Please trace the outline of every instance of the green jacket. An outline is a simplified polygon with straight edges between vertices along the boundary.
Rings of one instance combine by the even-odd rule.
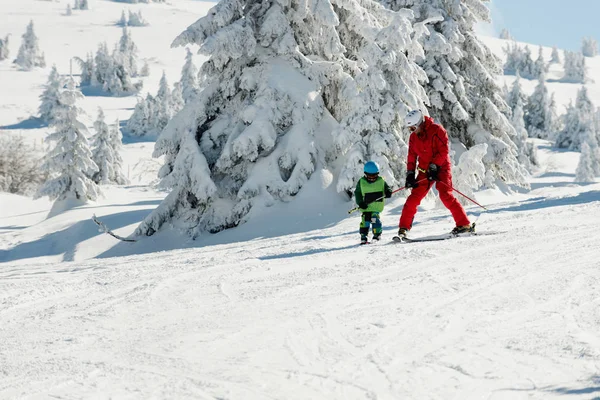
[[[357,184],[355,192],[355,200],[357,205],[361,207],[361,203],[368,203],[367,208],[361,208],[362,212],[381,212],[384,208],[384,199],[381,197],[390,197],[393,192],[382,177],[378,177],[376,181],[372,183],[368,182],[365,177],[362,177]],[[380,201],[374,201],[378,199]]]

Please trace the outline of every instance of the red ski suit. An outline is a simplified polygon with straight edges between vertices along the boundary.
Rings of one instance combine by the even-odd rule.
[[[416,171],[418,162],[418,172],[416,179],[419,185],[412,190],[404,205],[399,223],[400,228],[410,229],[419,204],[429,191],[434,181],[428,181],[426,172],[430,163],[437,164],[439,171],[438,177],[440,182],[436,182],[436,187],[441,201],[451,213],[457,226],[471,225],[463,207],[453,195],[452,186],[451,161],[449,155],[449,144],[447,132],[441,125],[435,123],[431,117],[425,116],[423,130],[419,135],[415,131],[410,135],[407,162],[407,171]]]

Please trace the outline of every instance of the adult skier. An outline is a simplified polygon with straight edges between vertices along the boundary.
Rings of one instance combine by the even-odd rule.
[[[368,236],[370,226],[373,232],[373,240],[377,241],[380,240],[382,229],[382,223],[380,219],[380,214],[384,208],[384,198],[390,198],[393,192],[383,178],[379,176],[379,167],[375,161],[368,161],[364,166],[364,175],[357,184],[355,192],[355,200],[362,213],[359,231],[361,238],[361,244],[368,244]]]
[[[440,198],[445,207],[451,212],[456,225],[451,233],[456,234],[474,231],[464,209],[457,199],[453,196],[452,189],[451,161],[449,154],[449,142],[446,130],[440,125],[435,123],[431,117],[425,115],[419,110],[413,110],[408,113],[405,119],[405,124],[411,133],[409,140],[409,145],[407,161],[407,173],[405,187],[412,188],[403,208],[399,223],[398,238],[406,238],[407,232],[411,229],[417,208],[422,200],[428,193],[434,182]],[[419,173],[415,176],[417,169]]]

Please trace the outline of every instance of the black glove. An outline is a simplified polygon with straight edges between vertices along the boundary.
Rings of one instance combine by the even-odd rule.
[[[439,179],[438,175],[439,171],[439,167],[435,164],[431,163],[428,168],[427,175],[428,179],[431,180],[438,181]]]
[[[384,192],[385,198],[391,198],[392,194],[392,190],[390,189],[386,190],[385,189],[385,194]]]
[[[408,188],[414,188],[418,187],[415,176],[415,172],[413,171],[408,171],[407,174],[405,183],[405,187]]]
[[[369,203],[368,203],[364,201],[363,201],[359,203],[358,206],[360,209],[364,209],[368,208]]]

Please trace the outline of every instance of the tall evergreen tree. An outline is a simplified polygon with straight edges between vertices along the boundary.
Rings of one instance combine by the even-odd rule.
[[[518,152],[518,157],[519,161],[527,170],[531,172],[535,166],[539,165],[536,147],[531,143],[527,141],[529,135],[525,127],[523,104],[521,99],[518,97],[513,111],[511,122],[516,131],[516,135],[514,141],[517,146]]]
[[[86,137],[88,133],[85,125],[78,120],[79,110],[76,105],[77,100],[83,97],[80,91],[76,89],[74,80],[69,78],[66,88],[60,92],[60,102],[64,105],[63,112],[56,119],[54,124],[56,131],[50,134],[47,139],[56,142],[55,147],[45,156],[42,170],[49,174],[49,179],[39,189],[36,197],[48,196],[52,200],[76,199],[84,202],[96,199],[99,191],[96,185],[90,178],[98,169],[97,165],[91,159],[92,155]]]
[[[579,161],[576,170],[575,178],[575,182],[580,182],[584,183],[595,182],[594,163],[600,162],[600,160],[595,159],[593,150],[590,145],[585,141],[581,146],[581,152]]]
[[[554,116],[555,112],[552,108],[552,101],[545,82],[545,75],[541,73],[538,84],[529,98],[524,108],[525,114],[525,125],[530,137],[541,138],[547,139],[553,134],[554,120]]]
[[[598,42],[592,37],[585,37],[582,41],[582,47],[581,51],[584,56],[589,57],[594,57],[599,54],[598,53]]]
[[[116,64],[122,65],[125,71],[131,76],[137,76],[138,72],[137,67],[137,47],[133,41],[130,32],[127,27],[123,27],[121,37],[117,49],[112,57],[116,60]]]
[[[389,5],[394,11],[407,6],[415,13],[417,21],[424,21],[441,16],[443,19],[428,25],[429,35],[423,37],[424,59],[421,64],[429,79],[425,86],[431,105],[430,114],[445,127],[450,137],[469,148],[481,142],[488,145],[485,161],[487,179],[484,185],[495,186],[497,180],[527,186],[525,169],[518,163],[516,147],[511,138],[515,135],[514,129],[505,115],[508,109],[501,95],[501,91],[494,79],[495,75],[501,73],[500,60],[480,41],[475,32],[475,24],[479,21],[490,21],[489,11],[482,0],[458,0],[454,1],[436,0],[389,0]]]
[[[55,65],[53,65],[43,92],[40,96],[41,102],[39,109],[40,118],[48,124],[53,124],[63,106],[62,102],[60,100],[61,91],[64,85],[64,81],[60,76]]]
[[[103,110],[99,109],[98,117],[94,125],[96,133],[93,138],[92,153],[92,159],[97,165],[99,170],[93,177],[94,182],[102,184],[108,184],[112,183],[119,184],[125,184],[127,181],[122,172],[122,159],[119,153],[122,146],[121,141],[121,136],[118,127],[118,120],[116,126],[111,128],[106,124]]]
[[[190,49],[187,47],[186,59],[185,63],[182,69],[180,83],[181,81],[182,95],[184,100],[186,104],[198,95],[198,86],[197,79],[198,71],[194,64],[193,59],[193,55]]]
[[[569,104],[564,120],[564,127],[557,137],[555,145],[560,148],[567,148],[573,150],[580,150],[584,139],[590,137],[597,137],[597,126],[594,115],[595,109],[588,95],[586,86],[582,86],[577,95],[575,105]]]
[[[587,79],[587,69],[585,63],[585,58],[582,53],[571,52],[569,51],[565,51],[564,60],[564,76],[562,80],[565,82],[576,83],[585,83]]]
[[[523,92],[521,82],[520,74],[517,72],[516,78],[511,86],[511,88],[506,97],[506,101],[511,110],[511,115],[513,114],[518,102],[521,101],[521,107],[527,103],[527,95]]]
[[[551,56],[550,63],[561,63],[560,55],[556,46],[553,46]]]
[[[388,11],[373,1],[317,0],[264,3],[254,0],[223,0],[215,5],[207,15],[192,25],[175,40],[174,45],[198,44],[202,53],[211,56],[201,67],[202,92],[171,120],[156,142],[154,156],[165,155],[165,163],[159,173],[162,185],[172,189],[169,194],[138,228],[137,234],[153,234],[165,221],[177,220],[180,226],[195,235],[203,231],[215,232],[242,223],[253,208],[293,199],[320,164],[337,159],[340,165],[348,165],[347,149],[354,146],[355,137],[348,137],[345,148],[331,146],[328,132],[335,123],[330,114],[341,122],[351,112],[364,119],[350,97],[363,89],[374,99],[360,101],[389,111],[375,116],[371,125],[361,122],[365,128],[358,139],[367,143],[382,131],[383,121],[392,126],[402,119],[402,105],[397,99],[411,95],[416,99],[409,107],[418,106],[419,94],[405,82],[391,80],[401,77],[412,83],[419,68],[410,60],[418,51],[418,45],[411,40],[412,25],[405,15]],[[377,76],[382,95],[376,96],[372,89],[360,84]],[[344,132],[354,135],[353,124],[345,124],[353,129],[341,132],[339,138],[346,137]],[[395,69],[390,71],[382,64],[386,54],[389,65]],[[407,51],[398,53],[398,47]]]
[[[10,35],[7,35],[4,39],[0,38],[0,61],[7,59],[9,56],[9,39]]]
[[[30,21],[25,33],[22,37],[22,42],[18,52],[17,58],[13,62],[25,70],[29,70],[35,67],[46,67],[44,54],[39,50],[38,39],[35,34],[33,21]]]

